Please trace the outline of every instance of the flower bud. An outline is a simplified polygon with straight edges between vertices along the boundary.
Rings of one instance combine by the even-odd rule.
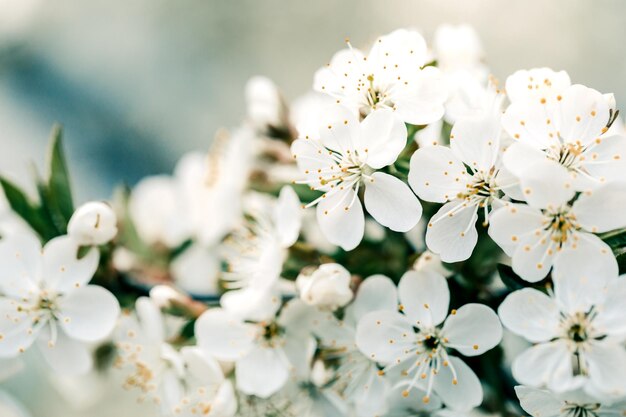
[[[325,309],[334,310],[347,304],[353,299],[353,293],[350,287],[351,275],[344,267],[338,264],[329,263],[321,265],[320,267],[311,273],[301,273],[296,280],[296,286],[300,294],[300,298],[307,304],[319,307]]]
[[[77,209],[72,216],[68,225],[68,234],[81,245],[101,245],[106,243],[113,239],[117,233],[117,220],[116,215],[111,207],[107,204],[103,202],[88,202]]]

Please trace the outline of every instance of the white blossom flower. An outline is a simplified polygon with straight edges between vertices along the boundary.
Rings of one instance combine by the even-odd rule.
[[[626,411],[626,402],[622,401],[617,403],[605,404],[581,391],[575,391],[564,393],[557,393],[526,386],[516,386],[515,391],[520,401],[521,407],[532,417],[586,417],[597,416],[616,417],[623,416]]]
[[[296,281],[296,286],[303,302],[310,305],[316,306],[322,309],[334,310],[347,304],[353,299],[353,293],[350,287],[351,279],[351,273],[341,265],[334,263],[321,264],[315,271],[301,272]]]
[[[98,266],[99,252],[94,248],[78,259],[78,245],[71,237],[63,236],[53,239],[43,247],[34,235],[22,234],[0,240],[0,339],[0,357],[13,357],[26,350],[36,341],[45,358],[54,369],[66,373],[85,373],[92,365],[91,355],[85,343],[103,340],[112,331],[120,311],[119,303],[110,292],[100,286],[88,285]]]
[[[512,367],[513,376],[519,383],[536,387],[546,387],[553,391],[562,392],[583,387],[589,394],[615,398],[626,395],[626,383],[623,377],[626,373],[626,349],[623,345],[626,335],[626,309],[622,303],[626,293],[626,280],[617,278],[617,269],[611,264],[588,262],[576,252],[563,253],[553,270],[554,293],[546,294],[536,289],[526,288],[511,293],[499,307],[499,315],[505,327],[535,344],[515,358]]]
[[[445,203],[429,221],[426,234],[426,243],[429,249],[440,256],[443,262],[457,262],[469,258],[477,242],[478,234],[475,225],[480,209],[484,214],[484,225],[488,224],[491,207],[501,205],[502,190],[511,185],[510,175],[500,169],[501,141],[501,132],[499,110],[502,97],[497,97],[490,111],[463,118],[455,124],[451,134],[450,147],[434,146],[418,149],[411,158],[409,177],[409,184],[422,200]]]
[[[431,271],[443,276],[447,278],[453,275],[453,271],[452,271],[444,266],[439,255],[433,253],[427,250],[420,255],[415,261],[413,265],[413,269],[417,271]]]
[[[256,128],[264,131],[270,128],[280,128],[288,123],[287,118],[286,106],[276,86],[273,81],[266,77],[260,76],[254,76],[246,82],[245,93],[248,119],[252,124]]]
[[[117,217],[111,206],[103,202],[88,202],[77,209],[72,216],[68,224],[68,235],[75,239],[81,245],[100,245],[110,242],[117,234]]]
[[[222,296],[221,303],[224,308],[253,320],[262,320],[273,315],[278,307],[276,287],[281,276],[283,264],[287,258],[287,249],[297,242],[302,222],[302,212],[297,194],[291,187],[286,186],[281,189],[278,199],[272,199],[260,194],[249,194],[246,200],[247,206],[245,210],[249,219],[242,227],[236,228],[227,241],[225,248],[225,258],[228,264],[228,270],[222,276],[229,291]]]
[[[504,165],[520,180],[526,201],[541,204],[551,203],[552,192],[567,193],[570,199],[576,191],[586,191],[597,187],[607,182],[623,179],[626,174],[626,137],[606,134],[614,116],[605,97],[597,91],[581,85],[574,85],[559,93],[552,93],[552,87],[533,100],[521,100],[513,102],[506,111],[502,119],[503,128],[516,140],[506,151],[503,158]],[[552,182],[544,182],[545,177],[552,177]]]
[[[237,389],[245,394],[266,398],[279,391],[287,382],[291,373],[297,376],[308,375],[315,347],[315,341],[308,326],[303,326],[301,317],[310,308],[298,300],[293,300],[284,306],[279,316],[263,322],[246,322],[227,310],[219,308],[208,310],[200,316],[195,325],[195,334],[200,348],[221,361],[231,361],[235,363],[235,376]]]
[[[194,346],[186,346],[178,350],[168,342],[168,327],[164,316],[151,299],[142,296],[136,303],[134,316],[125,317],[118,330],[119,334],[116,341],[119,354],[114,366],[124,374],[124,388],[138,390],[140,401],[151,401],[160,407],[165,416],[181,416],[204,415],[214,417],[234,416],[236,409],[236,402],[231,383],[225,380],[219,363],[204,351]]]
[[[401,395],[409,396],[414,387],[426,393],[422,398],[423,403],[430,402],[432,393],[436,394],[446,406],[452,409],[464,411],[480,405],[482,401],[482,387],[476,375],[461,359],[448,353],[448,349],[453,349],[466,356],[477,356],[495,347],[502,339],[502,329],[498,317],[490,308],[480,304],[467,304],[457,310],[453,310],[446,320],[450,296],[446,278],[433,272],[408,271],[402,278],[398,287],[401,312],[385,310],[368,313],[358,323],[356,341],[359,348],[366,356],[384,365],[384,372],[399,369],[406,386]]]
[[[443,104],[447,97],[447,90],[439,69],[427,65],[430,57],[423,37],[417,31],[400,29],[377,39],[367,56],[355,48],[344,49],[336,53],[328,66],[317,71],[315,75],[314,89],[329,95],[356,114],[364,117],[374,110],[381,109],[391,109],[400,120],[415,125],[425,125],[440,119],[444,113]]]
[[[322,231],[329,241],[347,250],[353,250],[363,239],[365,220],[359,196],[360,187],[365,187],[364,202],[367,210],[377,222],[396,231],[406,232],[415,226],[421,216],[422,209],[418,200],[405,183],[396,177],[379,171],[386,166],[393,164],[406,145],[407,131],[404,123],[395,118],[389,110],[379,110],[370,114],[361,123],[348,112],[335,123],[321,129],[320,139],[309,137],[296,140],[292,145],[292,152],[300,170],[307,179],[300,182],[325,193],[306,206],[317,205],[317,217]]]
[[[381,415],[386,411],[387,407],[386,399],[391,388],[390,384],[383,372],[378,367],[375,361],[364,355],[358,348],[355,342],[357,325],[360,319],[369,312],[382,310],[397,311],[398,305],[398,298],[396,286],[388,277],[381,275],[375,275],[365,279],[359,287],[354,302],[346,308],[343,319],[339,320],[333,315],[328,313],[312,315],[312,329],[320,340],[320,348],[325,356],[339,363],[331,387],[340,393],[350,404],[354,405],[357,417],[372,417]]]
[[[522,278],[531,282],[536,282],[546,277],[552,265],[564,251],[576,251],[581,258],[589,262],[593,261],[604,262],[618,269],[610,247],[594,234],[606,232],[626,226],[626,212],[620,208],[626,206],[626,183],[612,183],[582,194],[572,203],[568,203],[569,192],[554,185],[553,178],[544,178],[546,196],[545,200],[552,200],[556,204],[538,205],[534,201],[528,205],[512,203],[495,211],[490,218],[489,236],[512,258],[512,269]]]

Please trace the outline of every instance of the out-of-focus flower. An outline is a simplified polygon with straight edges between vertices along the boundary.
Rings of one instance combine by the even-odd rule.
[[[299,275],[296,281],[296,286],[302,300],[307,304],[316,306],[322,309],[334,310],[347,304],[353,299],[353,293],[350,287],[351,279],[351,273],[339,264],[330,263],[321,265],[315,270],[311,272],[304,272]]]
[[[161,312],[151,299],[143,297],[137,300],[135,308],[136,315],[124,317],[118,329],[116,340],[119,355],[114,365],[125,375],[124,387],[128,389],[137,389],[141,400],[149,400],[159,405],[165,416],[181,416],[204,415],[214,417],[234,416],[236,409],[236,402],[230,382],[225,380],[219,363],[205,352],[194,346],[186,346],[178,350],[167,341],[168,329]]]
[[[91,355],[85,343],[103,340],[111,333],[120,311],[119,303],[110,292],[100,286],[88,285],[98,266],[99,254],[95,247],[78,259],[78,245],[71,237],[63,236],[53,239],[42,248],[38,239],[31,235],[21,234],[0,241],[0,262],[3,266],[0,270],[0,357],[13,357],[26,350],[36,341],[42,353],[52,367],[60,372],[71,373],[82,373],[90,369],[92,362]]]
[[[540,205],[534,200],[528,204],[510,204],[495,211],[490,218],[489,236],[512,258],[512,269],[521,277],[530,282],[536,282],[546,277],[551,267],[565,252],[574,251],[587,262],[611,265],[613,271],[617,271],[617,263],[609,246],[594,234],[618,229],[626,226],[626,211],[620,209],[626,205],[626,184],[620,182],[608,184],[582,194],[572,203],[567,203],[570,197],[568,189],[561,189],[552,182],[553,178],[544,176],[545,186],[535,191],[545,193],[544,201],[549,200],[556,202]]]
[[[292,152],[300,170],[305,176],[306,180],[298,182],[310,185],[312,189],[322,191],[323,195],[311,202],[308,206],[317,205],[317,217],[322,231],[331,243],[337,244],[346,250],[354,249],[363,238],[365,218],[358,194],[361,185],[365,188],[364,198],[365,206],[377,222],[393,230],[405,232],[415,226],[421,216],[422,208],[418,200],[405,183],[396,177],[379,171],[383,168],[394,163],[406,145],[407,131],[404,123],[395,118],[390,110],[379,110],[372,113],[361,122],[348,112],[342,116],[336,115],[339,119],[320,130],[320,139],[309,137],[296,140],[292,145]]]
[[[3,417],[30,417],[31,415],[24,406],[8,393],[0,389],[0,415]]]
[[[626,372],[626,351],[622,344],[626,334],[626,309],[622,301],[626,295],[626,281],[617,277],[617,270],[613,264],[589,263],[578,252],[563,253],[553,270],[554,293],[549,295],[534,289],[528,288],[516,291],[509,295],[499,307],[499,315],[506,328],[536,344],[516,357],[512,365],[513,375],[520,383],[536,387],[546,386],[553,391],[562,392],[583,387],[588,393],[599,396],[617,398],[626,394],[626,383],[623,377]]]
[[[425,40],[417,31],[400,29],[377,39],[367,56],[355,48],[344,49],[336,53],[328,66],[321,69],[315,74],[314,89],[329,95],[348,108],[355,114],[364,117],[376,109],[390,109],[401,121],[416,125],[425,125],[440,119],[444,113],[443,104],[447,97],[447,89],[440,71],[435,67],[427,66],[429,58]]]
[[[448,353],[450,348],[466,356],[477,356],[495,347],[502,339],[502,327],[496,314],[487,306],[480,304],[467,304],[452,312],[446,319],[449,303],[450,294],[445,277],[432,272],[409,271],[401,278],[398,288],[401,312],[385,310],[370,312],[359,320],[356,336],[357,347],[368,357],[384,365],[383,372],[389,372],[395,369],[400,371],[405,388],[401,394],[408,397],[414,387],[425,393],[421,401],[429,403],[433,392],[438,395],[446,406],[455,410],[467,411],[481,404],[483,395],[481,384],[474,372],[460,359]]]
[[[555,105],[559,101],[558,97],[562,95],[571,85],[571,81],[567,72],[563,71],[555,71],[549,68],[534,68],[529,70],[518,70],[507,78],[505,87],[507,95],[511,103],[522,102],[540,102],[544,98],[546,105],[551,106]]]
[[[316,343],[308,326],[303,325],[303,316],[309,308],[299,300],[293,300],[282,308],[280,316],[259,322],[246,322],[223,308],[212,309],[202,314],[195,324],[195,333],[199,347],[219,360],[235,362],[235,375],[237,388],[245,394],[266,398],[277,392],[287,383],[290,373],[297,375],[308,375]]]
[[[453,272],[445,267],[442,262],[440,256],[436,254],[429,251],[424,251],[416,260],[413,265],[413,269],[417,271],[431,271],[446,277],[452,276]]]
[[[100,245],[110,242],[117,234],[117,217],[111,206],[102,202],[90,202],[83,205],[76,210],[69,221],[68,228],[68,235],[74,239],[81,245]]]

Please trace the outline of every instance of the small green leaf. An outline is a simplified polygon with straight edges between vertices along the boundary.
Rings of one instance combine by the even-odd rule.
[[[62,222],[66,226],[74,211],[74,207],[68,170],[65,156],[63,151],[62,144],[63,135],[61,125],[54,125],[52,132],[46,160],[46,180],[45,205],[50,212],[55,222]]]
[[[51,239],[57,235],[56,231],[50,222],[46,212],[38,205],[32,202],[24,192],[10,181],[0,177],[0,183],[7,199],[12,210],[21,217],[24,221],[30,225],[33,230],[39,234],[44,241]]]

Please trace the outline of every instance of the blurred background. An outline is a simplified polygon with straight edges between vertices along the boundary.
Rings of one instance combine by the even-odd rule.
[[[311,2],[276,0],[201,1],[133,0],[118,3],[106,0],[0,0],[0,171],[23,184],[27,183],[32,161],[41,166],[52,122],[61,122],[66,128],[66,147],[79,200],[108,197],[115,183],[134,183],[143,176],[171,171],[177,159],[188,150],[207,149],[217,127],[235,127],[245,115],[243,88],[250,75],[262,74],[274,79],[290,100],[310,89],[314,71],[326,63],[349,35],[354,46],[363,46],[376,37],[399,27],[417,27],[429,38],[440,23],[470,23],[482,38],[487,61],[494,75],[502,81],[516,69],[544,66],[568,70],[573,82],[586,84],[603,92],[614,92],[619,106],[626,101],[626,56],[624,52],[626,4],[623,0],[586,1],[578,0],[531,0],[503,2],[496,0],[362,0],[358,1],[318,0]],[[39,371],[36,358],[26,358],[26,371],[0,386],[21,400],[33,417],[116,416],[120,417],[151,416],[150,410],[129,405],[132,401],[115,389],[96,389],[106,394],[90,398],[86,386],[110,387],[116,384],[94,378],[79,381],[51,379]],[[0,416],[12,416],[11,411],[0,407]]]

